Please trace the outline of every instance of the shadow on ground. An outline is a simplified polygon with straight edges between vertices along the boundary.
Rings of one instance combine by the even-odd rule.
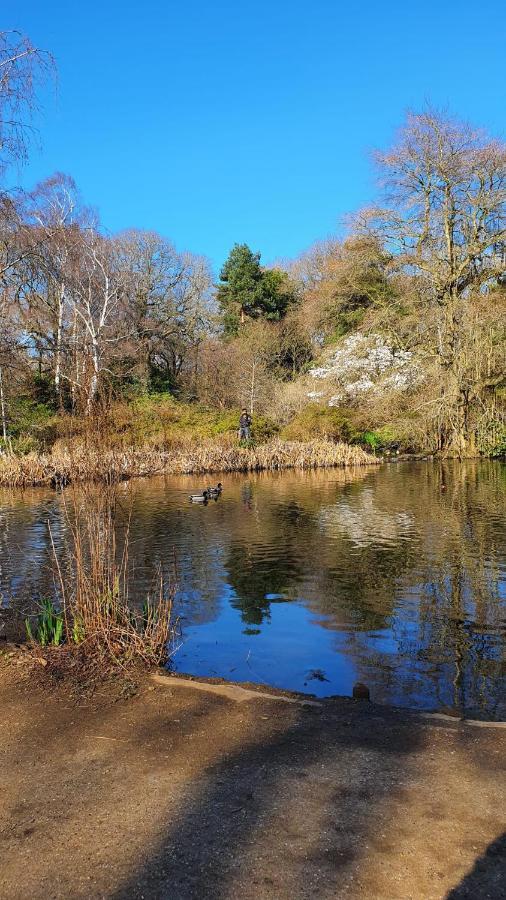
[[[479,898],[506,898],[506,831],[488,846],[485,853],[477,859],[471,871],[466,875],[458,886],[449,892],[446,900],[479,900]]]
[[[167,833],[157,849],[126,884],[114,896],[118,900],[134,897],[187,898],[337,896],[366,852],[371,841],[392,850],[392,841],[381,833],[387,829],[391,796],[405,776],[420,737],[416,726],[397,728],[393,719],[386,740],[384,729],[389,717],[356,707],[332,713],[299,708],[282,727],[286,713],[275,703],[263,709],[278,723],[276,733],[268,737],[259,732],[249,744],[209,768],[198,791],[189,793],[185,807],[175,819],[166,822]]]
[[[0,692],[6,727],[0,730],[4,778],[0,839],[0,895],[12,900],[36,898],[148,898],[180,900],[207,898],[301,900],[306,897],[399,900],[453,897],[502,897],[498,878],[505,854],[485,854],[486,868],[470,871],[477,857],[499,832],[506,791],[499,769],[506,747],[506,735],[452,724],[432,724],[418,716],[352,701],[328,702],[317,709],[260,698],[241,703],[187,688],[151,687],[148,680],[132,700],[77,709],[71,701],[27,686],[20,692],[12,685]],[[480,878],[490,892],[482,895]]]

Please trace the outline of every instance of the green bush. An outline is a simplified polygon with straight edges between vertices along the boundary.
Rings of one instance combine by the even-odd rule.
[[[506,456],[506,423],[496,419],[490,419],[478,425],[477,434],[477,448],[481,454],[491,457],[499,457]]]
[[[240,410],[236,409],[229,410],[211,409],[199,404],[182,403],[165,394],[153,394],[138,398],[130,404],[117,404],[110,413],[108,427],[112,444],[130,444],[136,447],[146,445],[163,447],[172,443],[210,440],[228,435],[235,435],[239,426]],[[271,420],[262,416],[254,416],[253,435],[257,443],[267,440],[277,432],[277,425]]]
[[[368,450],[375,452],[381,448],[382,444],[381,439],[378,432],[367,430],[360,435],[355,439],[357,443],[364,445]]]
[[[57,434],[57,423],[58,419],[49,403],[39,403],[32,399],[25,397],[19,397],[10,401],[8,411],[8,432],[13,451],[21,455],[32,451],[45,449],[53,443]]]
[[[348,414],[340,409],[313,403],[306,406],[281,432],[282,439],[305,441],[318,437],[339,441],[349,442],[353,439],[355,431]]]
[[[380,452],[388,449],[397,448],[404,442],[391,425],[386,425],[378,428],[369,429],[359,432],[354,436],[353,443],[357,443],[374,452]]]

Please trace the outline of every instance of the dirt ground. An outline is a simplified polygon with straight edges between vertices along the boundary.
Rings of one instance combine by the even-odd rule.
[[[229,900],[327,898],[398,900],[506,898],[506,730],[435,719],[375,706],[364,701],[326,701],[314,707],[248,693],[201,690],[161,676],[142,678],[136,696],[120,699],[108,690],[78,706],[65,689],[46,691],[13,662],[0,666],[1,729],[0,897],[14,900],[32,898],[130,898],[225,898]]]

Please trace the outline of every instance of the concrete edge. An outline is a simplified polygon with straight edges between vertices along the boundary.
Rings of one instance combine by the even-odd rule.
[[[483,728],[506,729],[506,722],[502,721],[498,721],[478,720],[456,717],[442,713],[432,713],[422,712],[418,715],[426,719],[444,721],[444,722]]]
[[[301,697],[291,697],[280,694],[274,694],[259,690],[252,690],[233,683],[216,683],[163,675],[155,673],[151,675],[151,680],[165,687],[176,688],[189,688],[225,697],[239,703],[256,699],[273,700],[292,704],[322,708],[326,701],[318,701]],[[396,709],[398,713],[406,713],[408,717],[416,716],[434,723],[439,722],[454,726],[461,725],[483,728],[506,729],[506,722],[500,722],[465,719],[443,713],[434,713],[408,709]],[[342,700],[351,700],[343,696]]]
[[[293,704],[317,707],[321,707],[323,704],[315,700],[291,697],[248,689],[232,683],[211,683],[182,678],[173,678],[155,673],[151,675],[151,679],[165,687],[175,688],[182,687],[215,694],[226,697],[237,702],[243,702],[254,699],[268,699]]]

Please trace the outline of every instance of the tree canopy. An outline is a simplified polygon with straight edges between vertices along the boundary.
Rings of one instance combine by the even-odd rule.
[[[294,288],[289,285],[287,275],[278,269],[263,270],[260,264],[261,253],[253,253],[247,244],[235,244],[220,272],[220,282],[217,288],[217,300],[222,313],[224,330],[227,335],[237,335],[240,326],[248,319],[264,318],[271,321],[279,321],[286,313],[289,307],[295,300]]]

